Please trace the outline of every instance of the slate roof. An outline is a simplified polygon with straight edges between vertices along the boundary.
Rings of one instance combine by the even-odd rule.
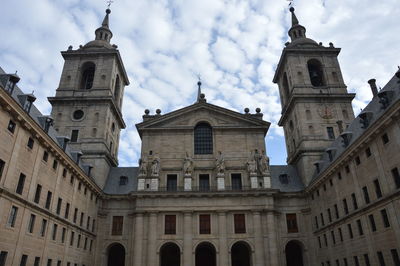
[[[137,191],[137,185],[138,167],[114,167],[110,169],[108,178],[105,186],[103,190],[107,194],[120,195],[124,194],[128,194],[133,191]],[[120,184],[120,176],[124,176],[128,178],[127,184],[123,185]]]
[[[270,166],[271,176],[271,185],[272,189],[278,189],[282,192],[298,192],[303,191],[305,187],[300,178],[294,165],[272,165]],[[287,181],[289,182],[284,182],[284,178],[279,177],[284,174],[288,175],[287,176]]]
[[[45,125],[45,121],[47,116],[43,115],[35,106],[33,103],[30,109],[29,114],[34,121],[44,130]],[[26,95],[16,84],[13,91],[11,96],[22,108],[25,102],[23,99],[26,98],[20,96]],[[49,129],[48,134],[55,143],[62,148],[63,142],[63,136],[59,136],[56,130],[51,126]],[[8,80],[7,75],[8,75],[0,66],[0,82],[3,87],[7,84],[3,84]],[[69,146],[67,145],[65,152],[70,157],[76,162],[76,156],[79,151],[75,151],[71,150]],[[89,166],[79,163],[79,166],[87,175],[89,171]]]
[[[349,126],[332,144],[327,150],[334,150],[332,161],[330,161],[328,153],[324,154],[319,162],[319,174],[316,169],[313,177],[313,181],[319,178],[325,169],[326,169],[340,157],[347,149],[351,147],[353,143],[363,135],[366,130],[370,127],[382,117],[383,117],[388,109],[398,101],[400,100],[400,78],[393,76],[391,80],[380,90],[377,96],[374,96],[372,100],[352,122]],[[386,94],[389,100],[389,105],[385,108],[383,108],[381,102],[381,98]],[[365,114],[368,120],[369,125],[365,128],[361,127],[363,126],[360,115]],[[344,141],[342,137],[343,133],[352,135],[347,145],[344,145]]]

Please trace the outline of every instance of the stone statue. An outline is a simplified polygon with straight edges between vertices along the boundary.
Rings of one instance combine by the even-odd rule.
[[[186,176],[191,176],[193,171],[194,165],[193,159],[189,156],[187,152],[186,153],[186,158],[185,156],[183,167],[185,177]]]
[[[260,174],[265,175],[269,173],[270,172],[269,161],[269,157],[266,155],[264,149],[259,157],[259,166],[258,168],[260,172]]]
[[[225,168],[225,164],[224,157],[221,151],[219,151],[216,159],[216,164],[217,174],[224,174]]]
[[[147,174],[147,163],[145,158],[140,158],[139,161],[139,176],[146,176]]]
[[[252,151],[250,156],[249,159],[246,164],[247,164],[247,169],[250,175],[255,175],[257,171],[257,164],[255,156],[255,153]]]
[[[151,166],[151,175],[154,176],[159,176],[160,166],[160,158],[156,155],[153,160]]]

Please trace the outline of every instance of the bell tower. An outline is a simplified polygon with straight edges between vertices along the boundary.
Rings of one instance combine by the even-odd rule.
[[[330,42],[328,48],[306,37],[306,28],[300,24],[294,12],[295,8],[291,7],[292,25],[288,33],[292,42],[286,43],[276,70],[273,82],[278,84],[282,109],[282,116],[278,124],[284,128],[285,138],[288,156],[287,163],[295,165],[305,184],[310,183],[315,168],[313,164],[318,161],[332,141],[341,134],[343,130],[354,118],[351,102],[356,95],[348,92],[342,76],[340,66],[337,58],[340,52],[340,48],[336,48]]]
[[[59,85],[55,97],[48,98],[52,106],[51,114],[54,119],[54,126],[60,135],[70,137],[69,145],[72,150],[83,152],[81,159],[83,163],[92,166],[92,175],[100,187],[104,186],[110,167],[118,165],[117,159],[120,131],[126,127],[121,112],[124,88],[129,82],[121,57],[116,45],[111,45],[110,40],[113,35],[109,27],[109,17],[111,10],[107,9],[106,14],[101,26],[95,32],[95,40],[91,41],[75,50],[70,46],[67,51],[60,52],[65,61]]]

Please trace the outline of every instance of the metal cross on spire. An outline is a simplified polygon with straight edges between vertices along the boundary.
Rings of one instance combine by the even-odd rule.
[[[198,77],[198,81],[197,86],[198,84],[198,89],[197,102],[199,102],[201,97],[201,84],[202,86],[201,79],[201,75],[199,74],[196,76]]]
[[[111,5],[114,1],[110,0],[109,0],[105,3],[109,4],[107,5],[109,9]]]

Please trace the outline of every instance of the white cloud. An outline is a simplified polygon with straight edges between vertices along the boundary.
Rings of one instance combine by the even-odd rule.
[[[285,42],[289,39],[286,33],[290,24],[290,14],[287,9],[288,0],[237,0],[233,1],[215,0],[190,1],[184,0],[136,0],[120,0],[113,4],[110,19],[110,26],[114,35],[112,42],[118,44],[131,84],[125,91],[123,112],[128,128],[122,132],[120,146],[120,165],[136,165],[140,152],[140,139],[133,124],[140,122],[144,109],[148,108],[154,113],[158,107],[165,113],[193,103],[197,92],[197,74],[201,74],[205,94],[208,102],[241,112],[248,106],[252,113],[257,106],[261,108],[265,119],[272,122],[267,145],[274,147],[268,151],[272,163],[284,164],[283,130],[276,125],[279,120],[281,110],[277,85],[272,83],[274,72]],[[35,103],[43,113],[49,113],[51,107],[45,98],[55,94],[63,64],[59,51],[64,50],[71,44],[76,48],[94,38],[94,30],[99,27],[104,15],[104,7],[95,0],[58,0],[52,1],[4,0],[2,4],[2,15],[0,19],[0,64],[8,73],[17,70],[21,77],[20,86],[25,92],[34,90],[38,99]],[[365,0],[361,6],[357,0],[310,0],[296,2],[296,13],[302,25],[306,26],[308,36],[326,45],[331,41],[338,47],[343,47],[339,58],[344,78],[350,92],[356,92],[358,97],[352,102],[356,113],[367,104],[372,96],[366,80],[376,77],[378,86],[383,86],[395,72],[398,63],[396,55],[400,54],[400,36],[396,35],[400,8],[395,0],[372,1]]]

